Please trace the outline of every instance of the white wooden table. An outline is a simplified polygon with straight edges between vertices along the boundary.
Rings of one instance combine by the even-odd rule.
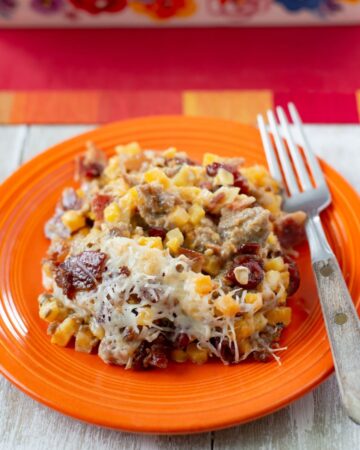
[[[133,450],[174,449],[195,450],[199,449],[218,450],[233,449],[314,450],[355,450],[360,448],[360,427],[348,420],[342,409],[335,380],[333,376],[312,392],[289,406],[276,413],[254,422],[223,431],[186,436],[149,436],[124,433],[92,426],[64,416],[34,401],[18,390],[0,376],[0,450],[27,449],[44,450],[55,449],[78,450],[82,449],[107,450]],[[94,126],[0,126],[0,182],[21,164],[48,147],[60,141],[92,128]],[[309,137],[319,155],[341,172],[356,189],[360,192],[360,126],[331,126],[313,125],[307,127]]]

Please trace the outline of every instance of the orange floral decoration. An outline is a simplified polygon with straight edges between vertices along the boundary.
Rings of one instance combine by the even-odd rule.
[[[129,3],[129,5],[135,12],[147,15],[155,20],[164,20],[168,19],[172,17],[187,17],[192,15],[196,10],[195,0],[135,0]]]

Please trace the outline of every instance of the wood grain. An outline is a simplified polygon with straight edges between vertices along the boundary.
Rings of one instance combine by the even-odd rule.
[[[163,449],[210,450],[213,444],[214,450],[250,449],[293,450],[344,450],[360,448],[360,428],[348,419],[340,403],[337,385],[333,376],[319,387],[291,405],[269,416],[248,424],[213,433],[214,439],[212,444],[210,433],[186,436],[149,436],[124,433],[92,426],[64,416],[34,401],[18,390],[2,377],[0,381],[0,450],[48,450],[54,448],[68,450],[124,450],[148,450]],[[57,142],[89,129],[90,126],[38,126],[0,127],[0,181],[14,170],[21,161],[26,160]],[[316,151],[332,164],[360,190],[358,174],[360,167],[360,126],[319,126],[307,127],[310,139],[315,145]]]
[[[23,148],[28,132],[28,127],[25,125],[16,125],[12,126],[0,126],[0,182],[1,182],[12,173],[21,162]]]

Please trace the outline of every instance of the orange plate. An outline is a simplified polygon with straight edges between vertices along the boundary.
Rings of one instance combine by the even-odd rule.
[[[282,366],[274,361],[266,364],[249,361],[236,366],[225,366],[216,361],[200,366],[189,364],[171,364],[168,369],[145,372],[126,371],[120,367],[106,365],[97,356],[77,353],[71,348],[64,349],[51,345],[46,332],[46,326],[38,317],[37,295],[41,292],[40,262],[48,245],[43,233],[44,222],[51,216],[62,189],[72,182],[74,157],[84,149],[84,143],[90,139],[110,154],[116,144],[137,140],[145,148],[163,149],[172,146],[185,150],[195,159],[200,160],[203,152],[208,151],[230,156],[244,156],[248,164],[259,163],[266,164],[258,131],[253,128],[226,121],[200,118],[168,117],[154,117],[111,124],[58,145],[27,163],[4,183],[0,189],[0,308],[1,370],[6,377],[23,391],[39,401],[63,413],[93,423],[129,431],[160,433],[175,433],[196,432],[226,427],[255,419],[283,407],[323,381],[334,369],[313,278],[308,249],[305,245],[300,251],[301,289],[290,302],[294,312],[293,322],[284,335],[283,344],[288,346],[288,350],[282,353]],[[329,239],[341,265],[353,298],[359,303],[359,281],[355,278],[359,270],[359,198],[349,185],[329,166],[322,163],[332,194],[333,203],[322,216]]]

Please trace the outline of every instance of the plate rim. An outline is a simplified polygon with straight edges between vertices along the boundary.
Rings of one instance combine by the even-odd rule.
[[[84,414],[65,411],[64,406],[57,404],[27,387],[25,384],[20,381],[5,368],[0,359],[0,373],[8,380],[26,394],[37,401],[61,413],[84,422],[98,425],[114,429],[139,433],[162,434],[186,434],[203,432],[210,430],[228,428],[243,423],[258,419],[276,411],[293,402],[313,389],[329,377],[334,368],[333,363],[313,381],[304,388],[297,389],[295,393],[277,402],[276,406],[272,405],[264,409],[262,413],[240,422],[234,418],[233,421],[212,426],[207,425],[203,426],[194,426],[190,429],[183,430],[169,431],[146,430],[142,427],[121,427],[108,422],[105,420],[91,420],[84,418]],[[246,128],[259,138],[259,133],[257,129],[250,125],[244,124],[231,120],[202,117],[186,117],[178,115],[162,115],[160,116],[149,116],[117,121],[85,132],[77,135],[72,138],[64,140],[48,148],[25,163],[8,177],[0,185],[0,192],[9,185],[11,185],[14,179],[22,175],[22,172],[27,172],[28,168],[35,164],[45,156],[56,152],[59,147],[65,144],[70,145],[74,145],[92,138],[96,141],[96,137],[92,137],[95,133],[110,131],[118,126],[122,126],[130,123],[135,125],[139,122],[147,121],[152,122],[155,120],[160,122],[169,119],[177,121],[198,123],[211,121],[217,124],[220,122],[229,127],[237,127]],[[360,211],[360,196],[347,180],[328,164],[319,158],[323,165],[331,170],[357,198],[357,207]],[[4,201],[4,199],[0,199],[0,209]],[[360,298],[356,303],[359,309]],[[0,336],[0,344],[2,344],[1,334]],[[360,225],[360,219],[356,220]]]

